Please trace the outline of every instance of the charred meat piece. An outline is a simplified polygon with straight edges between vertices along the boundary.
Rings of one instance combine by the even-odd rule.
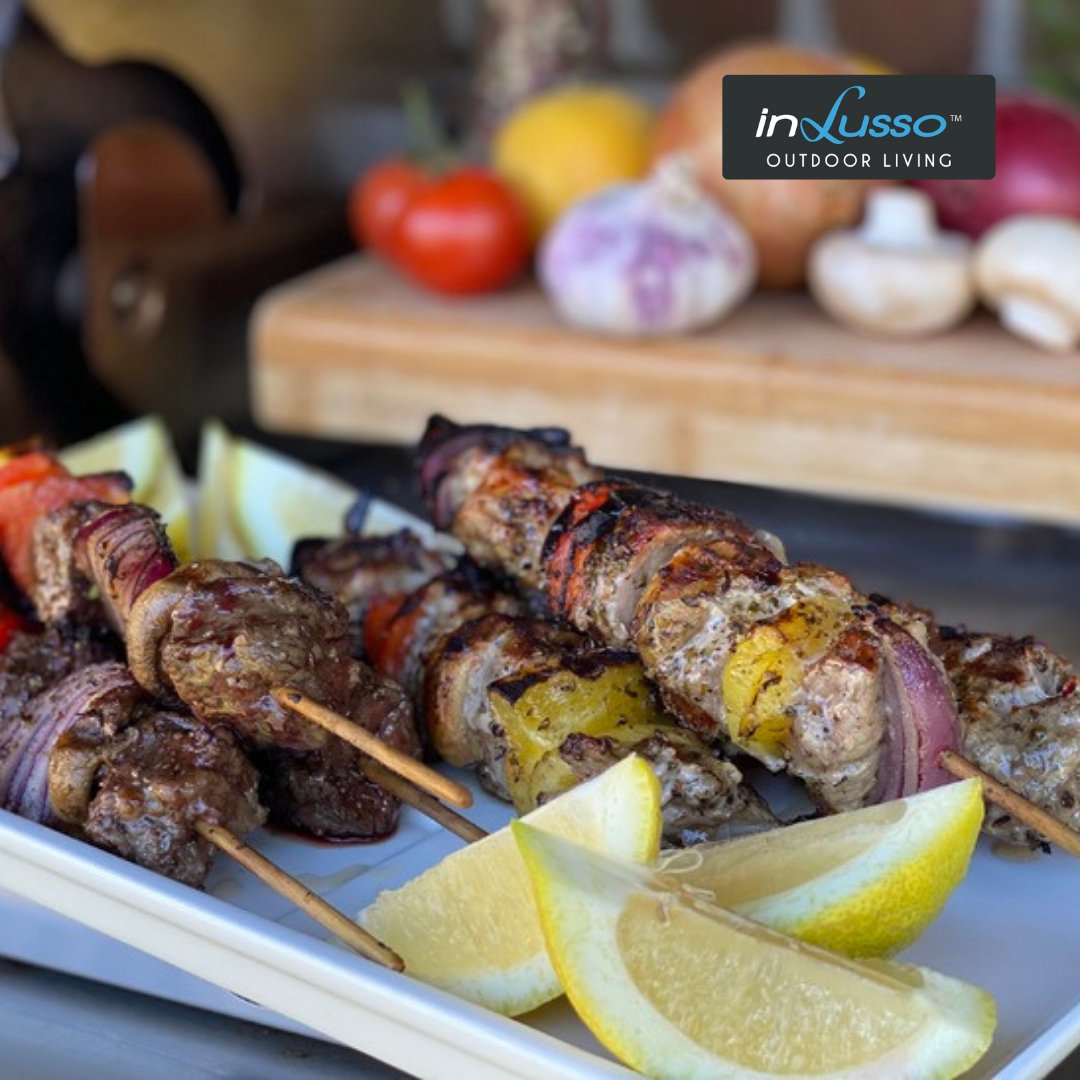
[[[879,801],[877,788],[886,778],[881,755],[889,733],[891,702],[885,691],[886,670],[881,641],[871,624],[855,617],[840,619],[836,628],[811,656],[799,657],[802,667],[787,707],[790,715],[790,735],[787,739],[789,772],[804,780],[815,803],[829,812],[853,809]],[[913,777],[907,789],[897,788],[910,795],[918,779]]]
[[[156,638],[160,627],[141,622],[138,607],[128,632],[129,648],[133,636],[148,636],[156,641],[157,666],[164,685],[202,721],[228,723],[251,745],[271,745],[294,750],[316,749],[326,741],[325,731],[283,710],[269,694],[274,687],[292,686],[337,711],[348,712],[353,664],[349,651],[348,617],[343,608],[330,598],[296,579],[286,577],[275,567],[211,561],[191,564],[158,585],[169,590],[162,637]]]
[[[505,733],[491,715],[488,687],[497,680],[516,675],[525,669],[558,660],[582,651],[590,644],[582,635],[554,624],[505,614],[492,613],[467,622],[443,637],[425,663],[422,716],[436,753],[452,765],[478,769],[479,778],[486,788],[503,799],[510,800],[505,767],[506,746]]]
[[[121,643],[110,635],[87,627],[63,628],[48,627],[18,631],[0,654],[0,732],[10,723],[19,720],[32,699],[72,673],[90,664],[119,659],[122,653]]]
[[[425,546],[419,536],[406,528],[389,535],[364,537],[348,536],[331,540],[308,539],[298,542],[293,551],[292,573],[316,588],[335,598],[348,612],[352,637],[352,654],[359,658],[363,651],[363,628],[368,610],[374,600],[388,596],[400,596],[411,592],[450,567],[451,561],[448,557]]]
[[[978,766],[1073,829],[1080,829],[1080,679],[1069,662],[1035,639],[976,633],[942,627],[931,638],[932,649],[941,659],[956,690],[962,729],[962,752]],[[996,805],[988,805],[984,827],[990,834],[1008,842],[1034,847],[1043,840]]]
[[[547,599],[554,614],[613,647],[624,647],[632,641],[631,626],[641,595],[655,574],[685,545],[716,539],[729,539],[746,546],[759,547],[761,536],[728,513],[679,500],[675,496],[625,481],[603,480],[584,485],[576,491],[565,511],[551,529],[544,547]],[[773,544],[765,545],[782,559]]]
[[[365,776],[363,755],[343,740],[332,736],[321,749],[300,754],[268,748],[257,755],[261,774],[261,791],[274,823],[315,836],[337,840],[374,840],[391,833],[397,824],[400,808],[397,800]],[[400,688],[362,665],[356,665],[348,715],[386,744],[417,757],[420,751],[411,709]]]
[[[80,528],[99,513],[106,504],[93,501],[71,503],[57,508],[41,517],[35,526],[32,545],[33,577],[30,599],[39,618],[47,623],[73,622],[87,624],[101,623],[105,620],[100,597],[75,557],[76,536]]]
[[[563,461],[568,472],[588,467],[581,451],[571,445],[568,432],[558,428],[543,428],[524,431],[493,425],[459,425],[441,416],[434,416],[429,421],[418,449],[419,476],[422,495],[437,529],[450,529],[459,511],[483,479],[492,463],[511,445],[530,443],[530,453],[547,454],[547,460],[552,464]]]
[[[764,801],[744,782],[740,770],[731,762],[720,759],[689,731],[672,726],[629,745],[617,740],[574,733],[567,738],[558,751],[560,761],[571,770],[577,784],[590,779],[633,752],[647,760],[660,781],[664,843],[670,847],[730,838],[746,831],[754,831],[775,826],[777,822]]]
[[[54,728],[50,749],[46,755],[47,765],[49,813],[44,823],[81,827],[87,822],[103,768],[121,732],[149,709],[150,701],[122,662],[89,665],[63,679],[48,691],[36,697],[27,710],[23,721],[30,727],[43,731]]]
[[[776,613],[783,605],[781,583],[788,568],[770,551],[729,537],[683,546],[648,581],[637,604],[632,625],[632,641],[646,668],[660,684],[666,705],[689,726],[708,737],[725,737],[727,728],[719,723],[724,718],[722,669],[740,639],[753,624]]]
[[[242,834],[260,826],[266,815],[256,796],[257,775],[229,729],[202,724],[186,714],[160,711],[121,663],[91,664],[68,675],[28,703],[24,716],[4,727],[0,786],[3,805],[28,818],[71,831],[131,861],[189,884],[200,885],[209,867],[214,849],[194,831],[196,820],[214,821]]]
[[[267,814],[258,797],[258,775],[230,729],[222,725],[206,725],[183,712],[148,709],[126,728],[109,748],[83,829],[89,840],[137,864],[194,886],[203,883],[215,851],[194,829],[199,819],[221,825],[240,836],[262,825]]]
[[[524,588],[537,591],[543,589],[545,576],[544,545],[551,528],[581,485],[599,478],[600,472],[587,464],[579,450],[562,446],[554,447],[547,442],[526,441],[513,443],[491,460],[453,520],[453,531],[477,563],[507,575]]]
[[[525,602],[518,596],[505,590],[497,581],[473,564],[465,561],[452,570],[438,576],[384,610],[373,609],[369,616],[366,638],[368,653],[376,670],[399,683],[414,703],[420,700],[427,658],[445,636],[471,620],[492,612],[514,615],[525,614]]]

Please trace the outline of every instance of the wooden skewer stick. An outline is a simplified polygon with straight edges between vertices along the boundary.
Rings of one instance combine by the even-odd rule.
[[[319,725],[348,742],[362,752],[436,797],[459,807],[466,808],[472,805],[472,795],[469,790],[418,761],[386,744],[349,719],[291,688],[274,688],[271,693],[278,704]]]
[[[363,764],[368,777],[402,802],[431,818],[451,832],[467,842],[472,843],[488,835],[486,831],[434,798],[374,759],[369,759]]]
[[[404,971],[404,964],[401,957],[285,871],[253,849],[231,830],[201,819],[194,825],[200,835],[238,862],[262,881],[291,902],[362,955],[392,970]]]
[[[985,797],[1034,830],[1073,855],[1080,858],[1080,835],[1025,798],[1003,784],[954,751],[944,750],[939,760],[944,769],[959,779],[976,778],[981,779]]]

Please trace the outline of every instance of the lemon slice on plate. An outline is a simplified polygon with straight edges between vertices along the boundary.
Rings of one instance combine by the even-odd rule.
[[[400,889],[384,892],[358,916],[361,925],[403,956],[407,973],[506,1015],[520,1015],[562,994],[547,954],[525,866],[508,827],[466,848],[457,851]],[[580,843],[634,861],[651,861],[657,854],[661,826],[659,782],[645,760],[632,756],[526,816],[533,827],[570,837]]]
[[[150,506],[161,515],[177,555],[183,560],[191,555],[192,500],[189,483],[184,476],[167,427],[159,416],[148,416],[124,424],[60,451],[59,458],[72,473],[79,475],[122,470],[133,482],[132,499]]]
[[[888,956],[912,944],[937,915],[966,873],[977,842],[984,811],[980,781],[967,779],[899,800],[714,845],[706,845],[662,856],[660,865],[673,880],[706,892],[719,904],[783,932],[851,956]]]
[[[519,821],[511,825],[531,877],[548,950],[571,1003],[587,1026],[618,1057],[649,1076],[955,1076],[973,1064],[989,1046],[995,1022],[994,999],[980,989],[925,969],[879,960],[854,961],[791,938],[721,908],[664,881],[647,868],[614,860]]]
[[[295,541],[305,537],[341,534],[345,515],[360,495],[357,489],[330,474],[231,433],[218,421],[207,421],[202,431],[199,459],[199,504],[198,549],[201,556],[225,558],[268,557],[287,567]]]

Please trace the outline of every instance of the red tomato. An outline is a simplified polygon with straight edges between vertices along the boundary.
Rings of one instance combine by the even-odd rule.
[[[429,183],[424,173],[403,159],[393,158],[375,166],[360,177],[353,186],[349,196],[348,209],[349,224],[354,241],[359,247],[365,246],[384,256],[390,256],[390,242],[395,226],[411,199]]]
[[[494,290],[508,283],[524,269],[529,256],[530,232],[526,215],[516,196],[502,180],[486,169],[474,167],[458,169],[431,181],[413,197],[398,220],[390,243],[392,260],[416,281],[436,291],[451,294],[468,294]]]

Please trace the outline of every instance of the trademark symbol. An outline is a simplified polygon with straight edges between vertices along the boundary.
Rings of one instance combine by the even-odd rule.
[[[950,114],[950,119],[954,122],[962,122],[962,114]]]

